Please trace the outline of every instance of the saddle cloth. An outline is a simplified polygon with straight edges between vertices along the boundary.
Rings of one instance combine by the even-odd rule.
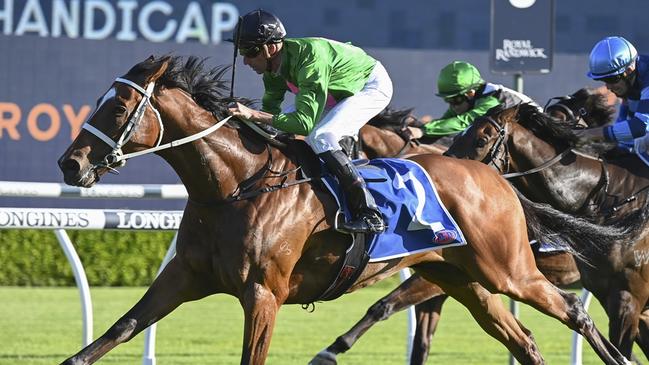
[[[419,164],[409,160],[388,158],[372,159],[367,165],[358,167],[386,222],[387,230],[380,235],[367,235],[370,261],[381,261],[421,252],[455,246],[465,245],[466,241],[459,227],[440,200],[430,176]],[[337,181],[328,173],[323,176],[324,183],[337,200],[341,214],[350,219],[351,215]]]

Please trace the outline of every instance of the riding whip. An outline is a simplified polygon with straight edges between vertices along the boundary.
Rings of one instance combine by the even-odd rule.
[[[235,77],[236,61],[238,53],[238,49],[240,37],[240,30],[242,22],[242,17],[240,16],[235,30],[234,45],[234,50],[232,68],[231,80],[230,95],[230,100],[234,102],[234,85]]]

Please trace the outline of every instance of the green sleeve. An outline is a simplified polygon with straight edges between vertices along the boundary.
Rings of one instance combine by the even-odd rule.
[[[281,103],[283,102],[285,94],[288,89],[286,82],[281,76],[268,73],[264,73],[263,79],[265,91],[262,100],[262,111],[264,111],[275,115],[281,113]]]
[[[424,134],[433,136],[446,135],[458,133],[465,129],[477,118],[483,115],[485,115],[488,110],[500,104],[500,102],[493,96],[486,97],[477,99],[473,108],[466,112],[458,115],[454,114],[451,109],[447,110],[442,117],[442,118],[434,120],[426,124],[422,127]]]
[[[326,102],[328,85],[330,78],[330,67],[325,54],[319,57],[321,52],[314,52],[303,58],[298,66],[297,83],[299,91],[295,98],[295,111],[291,113],[282,114],[276,114],[273,118],[273,126],[284,131],[301,135],[308,135],[322,115]]]

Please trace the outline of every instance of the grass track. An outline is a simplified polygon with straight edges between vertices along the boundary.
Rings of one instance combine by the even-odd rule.
[[[0,287],[0,302],[3,312],[0,316],[0,365],[29,364],[56,364],[79,349],[81,342],[81,321],[79,297],[75,288],[30,288]],[[238,302],[230,296],[217,295],[196,302],[186,303],[158,324],[156,351],[157,365],[196,364],[238,364],[241,349],[243,314]],[[284,306],[279,314],[267,364],[306,364],[314,354],[327,345],[364,314],[368,306],[389,291],[397,283],[393,281],[347,295],[333,302],[316,304],[316,311],[308,314],[298,306]],[[448,299],[429,359],[430,364],[507,364],[508,354],[504,347],[481,331],[463,307],[453,300]],[[374,364],[405,364],[406,314],[400,313],[372,328],[349,353],[339,356],[339,363],[347,365]],[[569,362],[571,331],[554,321],[525,306],[521,307],[521,320],[533,333],[548,364],[565,364]],[[94,337],[99,336],[144,293],[145,288],[92,288],[91,292],[94,310]],[[140,334],[130,342],[120,346],[101,359],[97,364],[141,364],[144,336]],[[598,303],[593,302],[590,312],[599,327],[606,333],[607,322]],[[599,360],[588,347],[584,353],[584,364],[601,364]]]

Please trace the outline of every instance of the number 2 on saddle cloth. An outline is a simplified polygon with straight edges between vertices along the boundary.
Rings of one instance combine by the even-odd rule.
[[[460,229],[439,198],[433,183],[427,173],[415,162],[402,159],[380,158],[371,160],[367,165],[357,167],[365,180],[385,220],[387,227],[384,233],[368,237],[370,241],[368,252],[370,256],[370,262],[390,259],[430,250],[467,244]],[[351,219],[350,213],[346,206],[344,196],[333,177],[328,174],[322,177],[325,184],[335,197],[340,207],[339,214],[344,214],[346,219]]]

